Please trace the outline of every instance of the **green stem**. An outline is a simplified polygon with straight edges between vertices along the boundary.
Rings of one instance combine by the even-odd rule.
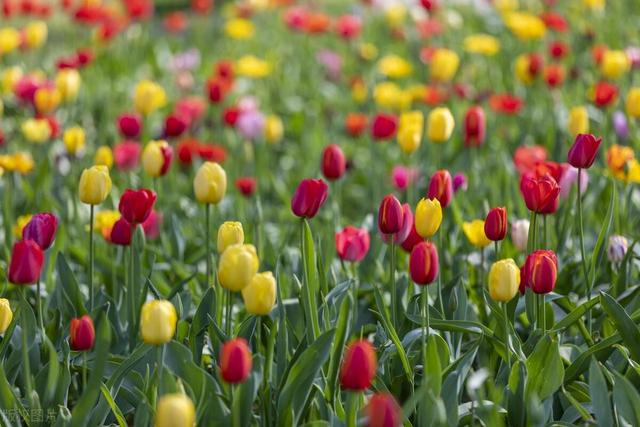
[[[157,347],[157,363],[156,370],[157,374],[156,383],[156,403],[162,395],[162,380],[164,361],[164,356],[165,346],[166,345],[162,344]]]
[[[498,261],[500,259],[499,256],[499,243],[498,241],[494,241],[495,255],[495,261]]]
[[[28,400],[30,402],[30,406],[33,406],[33,386],[31,380],[31,376],[30,363],[28,351],[27,328],[26,316],[30,308],[26,298],[24,286],[18,286],[19,291],[21,298],[22,307],[21,328],[21,333],[22,343],[21,347],[22,359],[22,370],[24,381],[25,392]]]
[[[232,411],[232,427],[241,427],[241,417],[239,412],[240,408],[235,401],[235,395],[237,394],[236,385],[232,384],[230,386],[231,401]]]
[[[392,235],[390,246],[390,269],[391,307],[392,323],[393,327],[397,330],[397,293],[395,276],[396,264],[396,250],[395,245],[394,238]]]
[[[358,308],[358,291],[359,283],[357,275],[357,265],[354,261],[351,265],[351,277],[353,281],[353,289],[352,287],[353,295],[353,320],[352,318],[354,329],[357,324]]]
[[[232,329],[232,313],[233,307],[232,294],[230,290],[226,289],[225,291],[226,295],[226,318],[225,323],[226,333],[228,337],[231,337]]]
[[[94,231],[94,205],[90,205],[90,217],[89,244],[89,261],[88,282],[90,298],[89,309],[90,313],[93,310],[94,304],[93,272],[94,268],[94,241],[93,237]]]
[[[509,325],[509,320],[507,310],[507,306],[506,302],[503,302],[502,305],[504,319],[505,339],[505,344],[506,360],[508,371],[509,371],[511,365],[510,360],[510,348],[509,344],[510,340]]]
[[[307,254],[305,242],[305,236],[307,224],[306,219],[302,218],[301,223],[301,251],[303,263],[303,272],[304,282],[303,286],[305,294],[304,296],[305,311],[307,311],[307,322],[308,320],[307,330],[308,338],[310,338],[311,342],[315,341],[320,332],[319,323],[317,313],[312,309],[316,305],[311,303],[315,297],[315,284],[310,283],[310,272],[311,268],[316,268],[315,265],[309,265],[307,258]],[[312,290],[312,284],[314,287]]]
[[[36,292],[37,306],[39,325],[44,339],[45,331],[44,327],[43,314],[41,300],[41,282],[38,278]]]
[[[83,394],[86,390],[87,378],[87,351],[83,351],[82,356],[82,388]]]
[[[445,320],[446,316],[444,309],[443,299],[442,294],[442,281],[444,262],[443,263],[444,257],[444,249],[443,236],[444,232],[442,229],[442,223],[440,228],[441,228],[438,238],[439,241],[438,248],[441,252],[440,265],[440,270],[438,274],[437,281],[437,289],[439,302],[439,306],[441,313],[442,319]]]
[[[358,406],[359,392],[349,392],[348,396],[347,405],[347,421],[346,423],[347,427],[357,427],[357,416]]]
[[[579,233],[582,266],[587,292],[587,300],[590,301],[592,288],[591,283],[589,283],[589,274],[586,260],[584,240],[583,221],[581,194],[581,168],[578,169],[577,186],[577,207],[578,211]],[[592,320],[591,309],[587,313],[587,323],[589,334],[592,334]]]
[[[423,378],[427,377],[426,376],[427,358],[427,344],[428,338],[430,334],[430,320],[428,298],[428,289],[425,285],[421,296],[422,310],[422,342],[423,364]]]

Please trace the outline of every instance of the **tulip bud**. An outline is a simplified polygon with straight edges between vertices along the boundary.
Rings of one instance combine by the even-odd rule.
[[[220,353],[220,369],[222,377],[225,382],[232,384],[242,383],[247,379],[251,372],[252,366],[252,358],[247,341],[243,338],[236,338],[225,342]]]
[[[375,350],[370,342],[361,338],[349,344],[345,351],[340,373],[340,382],[343,389],[357,391],[363,391],[369,388],[375,376],[377,368],[377,360]]]
[[[568,153],[568,162],[573,166],[577,168],[587,169],[594,163],[597,152],[602,140],[601,138],[597,138],[590,134],[577,134],[575,141]]]
[[[433,54],[430,63],[430,75],[433,80],[443,82],[451,80],[457,71],[460,61],[457,53],[451,50],[443,48],[438,48]]]
[[[546,294],[552,292],[555,286],[557,277],[557,258],[554,252],[550,250],[537,250],[527,256],[525,263],[521,271],[521,291],[528,287],[532,289],[537,294]]]
[[[357,262],[362,261],[368,252],[370,244],[370,237],[368,231],[362,227],[362,229],[351,226],[347,226],[341,231],[336,233],[335,238],[336,251],[341,260],[351,262]]]
[[[381,233],[386,234],[394,234],[399,232],[403,228],[404,222],[404,213],[402,205],[396,197],[390,194],[385,196],[380,205],[378,216],[378,226]]]
[[[228,247],[235,244],[242,244],[244,241],[244,233],[242,223],[234,221],[226,221],[218,228],[217,239],[217,249],[219,254],[222,254],[225,250]]]
[[[415,218],[415,227],[418,234],[424,238],[429,238],[435,234],[441,225],[443,216],[442,213],[442,209],[439,201],[435,198],[430,199],[422,198],[418,203],[416,207]]]
[[[94,344],[95,338],[95,331],[93,322],[90,316],[85,314],[81,317],[71,319],[70,326],[70,331],[69,344],[71,349],[75,351],[84,351],[91,350]]]
[[[491,241],[485,233],[485,226],[484,221],[480,219],[477,219],[470,222],[464,222],[462,226],[463,231],[469,242],[471,244],[475,247],[481,248],[489,245]]]
[[[479,106],[471,106],[465,115],[464,122],[464,142],[466,146],[473,146],[478,147],[484,142],[486,134],[486,120],[484,110]]]
[[[79,195],[82,202],[86,204],[96,205],[102,203],[110,193],[112,184],[107,166],[97,165],[84,170],[81,176],[79,186]]]
[[[278,142],[282,139],[284,131],[282,120],[278,116],[270,115],[265,118],[264,127],[264,136],[266,141],[273,144]]]
[[[177,314],[175,308],[171,302],[166,300],[152,300],[144,303],[141,310],[140,319],[140,330],[143,341],[148,344],[157,345],[161,345],[171,341],[175,333],[177,318]]]
[[[427,197],[430,199],[437,198],[441,206],[444,209],[450,204],[453,191],[451,175],[448,171],[443,169],[435,172],[430,179]]]
[[[153,141],[149,142],[143,151],[142,156],[142,160],[143,168],[147,174],[152,177],[159,177],[165,175],[168,171],[172,161],[173,150],[169,144],[163,140],[158,141]]]
[[[505,207],[497,207],[490,210],[484,223],[484,232],[488,239],[494,241],[501,241],[506,237],[507,227],[507,212]]]
[[[43,251],[48,249],[53,243],[57,229],[58,224],[57,217],[50,213],[40,213],[33,215],[22,231],[22,236],[23,240],[32,240],[37,243]]]
[[[106,146],[100,146],[96,152],[94,160],[95,165],[100,166],[104,166],[110,169],[113,165],[114,160],[112,151],[110,147]]]
[[[255,274],[248,285],[242,289],[242,295],[246,310],[250,314],[261,316],[268,315],[271,311],[276,301],[276,280],[271,271]]]
[[[414,246],[410,255],[409,266],[409,270],[411,278],[417,285],[427,285],[433,282],[437,277],[439,270],[439,260],[436,246],[432,243],[427,241],[423,241]]]
[[[323,175],[330,181],[339,179],[344,175],[346,168],[346,158],[341,148],[336,144],[329,144],[323,151],[321,167]]]
[[[446,141],[451,137],[455,124],[453,116],[448,108],[442,107],[434,109],[429,113],[427,121],[427,134],[430,141],[436,143],[441,143]]]
[[[8,300],[4,298],[0,298],[0,334],[4,334],[10,325],[13,319],[13,313],[11,309],[10,304]]]
[[[514,245],[517,249],[521,251],[526,249],[528,241],[529,224],[529,220],[525,219],[520,219],[512,222],[511,235],[511,239]]]
[[[491,298],[495,301],[502,302],[508,302],[517,294],[520,283],[520,270],[513,259],[508,258],[498,261],[493,264],[489,273],[489,289]]]
[[[630,70],[630,62],[628,56],[624,51],[616,50],[606,50],[602,56],[602,61],[600,65],[600,70],[604,76],[611,79],[615,79],[623,75]]]
[[[585,134],[589,132],[589,120],[588,111],[586,107],[582,106],[578,106],[573,108],[569,111],[569,115],[567,127],[571,135]]]
[[[377,114],[374,118],[371,129],[372,137],[377,140],[382,140],[392,138],[395,134],[397,130],[397,119],[394,115],[390,114]]]
[[[410,112],[402,113],[400,117],[397,139],[397,141],[404,153],[410,154],[416,151],[420,146],[423,135],[424,121],[424,117],[422,111],[412,111]]]
[[[326,200],[328,195],[328,185],[321,179],[305,179],[300,182],[291,200],[291,210],[297,217],[313,218]]]
[[[235,183],[236,187],[240,192],[243,196],[248,197],[252,196],[255,191],[256,187],[256,182],[255,178],[251,177],[239,177]]]
[[[460,190],[465,191],[467,190],[468,186],[467,178],[465,174],[463,173],[457,173],[453,178],[452,186],[453,188],[453,192],[456,193]]]
[[[171,138],[178,137],[184,133],[188,126],[187,122],[181,115],[177,114],[172,114],[166,117],[164,127],[164,136]]]
[[[52,112],[57,108],[61,101],[61,96],[59,91],[55,87],[43,86],[36,90],[34,96],[34,105],[39,113],[44,114],[48,114]]]
[[[178,393],[166,394],[159,398],[156,411],[155,423],[155,427],[194,427],[196,419],[195,410],[193,403],[186,395]]]
[[[120,198],[119,206],[119,210],[122,215],[130,224],[135,225],[143,223],[148,217],[157,198],[156,193],[149,189],[133,190],[127,188]]]
[[[521,178],[520,189],[526,205],[529,210],[538,213],[546,214],[555,212],[557,205],[560,189],[558,184],[554,178],[547,174],[539,178],[526,174]]]
[[[142,127],[142,121],[141,117],[137,114],[122,114],[117,120],[118,127],[121,133],[125,138],[134,139],[138,138],[140,135]]]
[[[58,71],[58,72],[55,78],[55,85],[61,96],[62,101],[67,102],[72,101],[76,99],[80,90],[81,82],[80,73],[75,69],[69,68]]]
[[[615,263],[621,263],[624,259],[628,249],[628,243],[627,239],[623,236],[619,235],[613,235],[609,237],[607,251],[607,255],[610,262]]]
[[[402,412],[400,407],[393,396],[386,392],[378,392],[371,397],[367,405],[365,410],[367,417],[367,427],[400,427],[402,424]],[[424,5],[425,1],[433,2],[433,0],[422,0]]]
[[[80,126],[74,126],[69,128],[64,132],[63,137],[63,142],[68,153],[75,155],[84,150],[85,144],[85,132]]]
[[[128,246],[131,244],[133,232],[133,227],[125,218],[121,217],[116,221],[110,229],[109,237],[109,241],[114,244],[122,246]]]
[[[43,251],[37,243],[32,240],[22,240],[15,243],[12,250],[11,258],[8,273],[9,282],[18,285],[26,285],[35,283],[39,280],[43,266],[44,258]]]
[[[218,269],[218,279],[221,286],[235,292],[240,291],[250,283],[253,277],[257,273],[259,266],[259,260],[254,246],[249,244],[235,244],[226,248],[220,257]]]
[[[210,162],[205,162],[198,170],[194,182],[194,191],[197,199],[200,203],[215,204],[219,203],[225,195],[227,183],[226,174],[223,168],[218,163]]]
[[[162,87],[156,83],[148,80],[143,80],[136,85],[134,96],[134,103],[136,111],[145,116],[164,106],[166,103],[166,93]]]

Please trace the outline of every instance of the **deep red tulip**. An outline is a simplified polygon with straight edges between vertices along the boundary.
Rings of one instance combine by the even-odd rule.
[[[139,137],[141,132],[142,126],[142,118],[138,114],[132,113],[129,113],[120,115],[117,121],[118,127],[122,135],[126,138],[135,139]]]
[[[404,241],[403,241],[401,246],[405,252],[410,253],[416,245],[425,240],[417,232],[415,228],[415,221],[413,221],[411,228],[408,235]]]
[[[614,103],[617,98],[618,94],[618,89],[616,85],[605,81],[601,81],[596,84],[594,88],[593,95],[593,100],[596,106],[601,107],[606,107]]]
[[[346,390],[362,391],[369,388],[375,376],[377,368],[377,360],[375,350],[370,342],[364,339],[360,339],[349,344],[345,351],[340,374],[340,380],[342,388]]]
[[[223,344],[220,356],[220,371],[225,382],[232,384],[243,383],[248,377],[251,372],[252,366],[252,358],[247,341],[243,338],[235,338]]]
[[[378,140],[382,140],[386,139],[393,138],[396,133],[398,124],[397,123],[397,116],[390,114],[386,114],[380,113],[375,116],[373,120],[371,131],[373,138]]]
[[[544,11],[540,16],[546,27],[552,30],[559,32],[563,32],[567,31],[568,27],[568,23],[564,17],[558,13],[549,11]]]
[[[75,351],[87,351],[92,349],[95,341],[95,331],[93,322],[90,316],[85,314],[81,317],[71,319],[70,326],[69,344],[71,349]]]
[[[215,65],[214,70],[214,74],[218,77],[225,80],[229,83],[233,81],[234,77],[234,65],[233,61],[229,60],[223,60],[218,61]]]
[[[42,250],[38,244],[32,240],[22,240],[15,243],[12,250],[11,258],[8,273],[9,282],[19,285],[26,285],[35,283],[39,280],[44,262],[44,255]]]
[[[134,190],[130,189],[126,189],[120,199],[119,206],[119,211],[126,220],[133,225],[141,224],[147,219],[150,214],[156,200],[156,193],[148,189]]]
[[[176,114],[171,114],[165,119],[164,132],[165,136],[170,137],[177,137],[183,134],[187,128],[187,123],[185,119],[181,116]]]
[[[367,418],[367,427],[400,427],[402,420],[402,414],[400,406],[392,395],[387,392],[378,392],[371,397],[366,407],[365,411]]]
[[[368,252],[370,244],[370,237],[368,231],[364,228],[357,228],[353,226],[347,226],[341,231],[336,233],[335,238],[336,251],[341,260],[352,262],[357,262],[362,261]]]
[[[234,107],[230,107],[226,109],[225,109],[223,113],[223,120],[226,126],[234,127],[238,119],[240,114],[240,110],[238,108]]]
[[[409,269],[411,278],[417,285],[427,285],[433,282],[437,277],[439,270],[439,261],[437,248],[434,244],[428,241],[423,241],[414,246],[413,250],[411,252],[409,263]]]
[[[548,174],[538,178],[529,174],[524,174],[520,183],[520,189],[526,205],[530,211],[538,213],[547,214],[555,212],[559,198],[560,188],[556,180]]]
[[[437,171],[431,176],[427,195],[429,199],[435,198],[439,200],[442,208],[446,208],[451,202],[453,191],[452,179],[450,173],[445,169]]]
[[[393,195],[390,194],[385,196],[380,205],[378,215],[378,227],[380,232],[384,234],[395,234],[402,230],[404,223],[404,212],[403,207],[399,200]]]
[[[321,179],[305,179],[300,182],[291,200],[291,209],[294,214],[299,217],[313,218],[326,200],[328,195],[328,185]]]
[[[465,115],[464,122],[464,142],[466,146],[480,146],[484,142],[486,133],[486,120],[484,110],[479,106],[471,106]]]
[[[224,79],[218,77],[214,77],[209,79],[206,83],[206,91],[210,102],[216,104],[217,104],[223,101],[229,89],[229,82]]]
[[[553,57],[557,59],[563,58],[567,54],[569,49],[567,45],[564,43],[560,41],[554,41],[549,44],[548,50],[549,48],[549,54]]]
[[[208,161],[212,161],[218,163],[224,163],[227,154],[225,148],[218,144],[213,144],[201,143],[197,145],[196,149],[197,155],[204,160]]]
[[[591,134],[578,134],[575,139],[574,143],[568,153],[568,163],[576,168],[588,169],[594,162],[600,145],[602,141],[602,138],[597,138]]]
[[[492,96],[489,100],[490,107],[495,111],[502,113],[511,115],[516,114],[519,112],[523,105],[523,101],[519,98],[514,95],[508,94],[497,94]]]
[[[436,0],[420,0],[420,3],[423,8],[428,11],[432,11],[436,9],[438,5],[438,1]]]
[[[114,244],[122,246],[128,246],[131,244],[133,232],[133,226],[123,217],[122,217],[116,221],[111,229],[110,234],[109,241]]]
[[[138,167],[141,153],[141,145],[134,141],[127,140],[116,144],[113,149],[114,162],[118,170],[126,172],[136,169]]]
[[[411,207],[408,203],[402,204],[402,225],[401,229],[397,232],[393,234],[382,234],[382,238],[386,243],[390,243],[392,237],[393,241],[396,245],[401,245],[405,241],[409,235],[414,225],[414,218],[413,213]]]
[[[146,238],[149,240],[153,240],[159,237],[161,231],[163,219],[162,213],[157,211],[153,209],[146,220],[142,223],[142,227]]]
[[[22,234],[23,240],[33,240],[39,245],[42,250],[47,250],[54,242],[58,224],[57,217],[50,213],[40,213],[33,215],[31,219],[23,229]]]
[[[339,179],[344,175],[346,168],[346,158],[341,148],[336,144],[330,144],[323,150],[321,167],[323,175],[330,181]]]
[[[248,197],[252,196],[255,191],[257,184],[256,179],[252,177],[240,177],[235,181],[236,188],[240,191],[243,196]]]
[[[501,241],[506,237],[507,229],[507,212],[505,207],[498,207],[491,209],[487,215],[484,225],[485,236],[492,241]]]
[[[557,266],[557,258],[555,252],[551,250],[537,250],[527,256],[525,263],[521,269],[521,281],[520,290],[522,294],[527,287],[537,294],[546,294],[552,292],[556,285],[558,267]]]

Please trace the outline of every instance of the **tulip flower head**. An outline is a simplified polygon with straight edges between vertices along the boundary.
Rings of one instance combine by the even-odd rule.
[[[328,195],[328,185],[321,179],[305,179],[300,182],[291,200],[291,209],[294,214],[295,215],[302,218],[313,218],[326,200]]]
[[[23,240],[32,240],[37,243],[43,251],[50,248],[54,241],[57,229],[58,223],[57,217],[50,213],[40,213],[33,215],[22,231],[22,236]]]
[[[134,114],[123,114],[118,117],[117,122],[118,128],[121,134],[126,138],[131,139],[135,139],[139,137],[142,129],[142,119],[139,114],[132,113]]]
[[[418,173],[416,169],[403,166],[400,165],[393,168],[391,177],[393,186],[400,191],[407,189],[417,179]]]
[[[372,123],[371,133],[373,138],[376,140],[383,140],[392,138],[396,133],[398,124],[396,116],[389,114],[384,114],[380,113],[375,116]]]
[[[252,365],[252,358],[247,341],[243,338],[235,338],[223,344],[220,354],[220,369],[221,375],[225,382],[232,384],[236,384],[244,382],[251,373]]]
[[[422,111],[412,111],[401,114],[398,128],[397,141],[404,153],[410,154],[416,151],[420,146],[423,135],[424,121],[424,117]]]
[[[463,231],[469,242],[473,246],[478,248],[482,248],[490,244],[491,240],[487,236],[485,233],[485,223],[482,219],[478,219],[468,222],[464,222],[462,225]]]
[[[228,247],[235,244],[240,244],[244,243],[244,233],[242,223],[235,221],[226,221],[218,228],[217,239],[217,249],[219,254],[222,254],[225,250]]]
[[[493,241],[500,241],[504,239],[506,235],[508,223],[507,222],[507,212],[505,207],[497,207],[490,210],[484,222],[484,230],[486,237]]]
[[[194,405],[190,398],[183,394],[179,393],[165,394],[159,398],[156,411],[155,423],[154,427],[191,427],[195,424],[196,416]]]
[[[495,301],[502,302],[509,302],[518,292],[520,284],[520,270],[513,259],[504,259],[494,263],[491,268],[489,274],[489,290],[491,298]]]
[[[378,392],[371,397],[365,409],[365,411],[367,418],[367,427],[400,427],[402,422],[402,412],[400,407],[395,398],[390,394],[386,392]],[[422,0],[423,3],[428,0]]]
[[[451,80],[457,71],[460,62],[458,54],[450,49],[440,48],[434,52],[430,62],[430,75],[433,80],[440,82],[446,82]]]
[[[575,139],[574,143],[568,153],[568,161],[573,167],[581,169],[588,169],[594,162],[600,145],[602,141],[602,138],[597,138],[590,134],[578,134]]]
[[[627,239],[623,236],[619,235],[613,235],[609,237],[607,249],[607,255],[610,262],[618,264],[622,262],[624,259],[628,249],[628,243]]]
[[[249,284],[258,270],[259,266],[259,260],[254,246],[249,244],[233,244],[226,248],[220,257],[218,269],[218,279],[221,286],[234,292],[240,291]]]
[[[418,203],[416,207],[415,218],[414,217],[416,231],[422,238],[429,238],[435,234],[441,225],[443,217],[442,210],[439,200],[435,198],[430,199],[422,198]]]
[[[113,166],[114,160],[114,156],[112,151],[109,146],[100,146],[96,151],[95,155],[94,160],[95,165],[108,167],[106,168],[109,169]]]
[[[11,309],[10,304],[8,300],[4,298],[0,298],[0,334],[4,334],[10,325],[13,319],[13,313]]]
[[[331,181],[339,179],[343,176],[346,170],[346,158],[341,148],[336,144],[330,144],[323,150],[321,167],[323,175],[329,180]]]
[[[403,228],[404,222],[404,213],[402,205],[396,197],[390,194],[385,196],[380,205],[378,215],[378,227],[381,233],[386,234],[394,234],[399,232]]]
[[[583,106],[579,106],[572,108],[569,112],[567,127],[571,135],[585,134],[589,132],[589,117],[587,108]]]
[[[64,131],[63,138],[63,142],[68,153],[72,155],[76,155],[84,151],[85,143],[85,132],[81,127],[77,126],[73,126]]]
[[[455,124],[453,116],[448,108],[442,107],[433,109],[429,114],[427,121],[427,135],[430,141],[434,143],[442,143],[446,141],[451,137]]]
[[[92,349],[95,341],[95,331],[93,322],[90,316],[85,314],[81,317],[71,319],[70,326],[69,344],[71,349],[75,351],[87,351]]]
[[[412,213],[411,206],[407,203],[402,204],[402,226],[398,232],[392,234],[388,234],[382,233],[382,237],[385,242],[389,243],[392,237],[395,244],[399,245],[403,243],[408,236],[413,226],[414,222],[413,211]]]
[[[84,204],[96,205],[102,203],[110,193],[112,185],[111,179],[109,175],[109,171],[106,166],[96,165],[84,170],[81,176],[79,184],[79,193],[80,199]]]
[[[254,315],[263,316],[268,315],[271,311],[276,301],[276,280],[271,271],[260,273],[255,274],[247,286],[242,289],[242,296],[247,312]]]
[[[167,99],[164,89],[156,83],[149,80],[143,80],[136,85],[134,96],[134,103],[136,111],[144,116],[148,115],[153,112],[165,106]]]
[[[173,153],[172,147],[164,140],[152,141],[147,144],[142,153],[142,163],[144,171],[151,177],[159,177],[165,175],[168,171],[171,164]]]
[[[512,222],[511,233],[511,240],[514,245],[518,250],[523,251],[527,246],[529,227],[529,220],[525,219],[520,219]]]
[[[18,285],[27,285],[36,283],[40,277],[44,260],[44,255],[42,250],[38,244],[32,240],[22,240],[15,243],[13,247],[8,272],[8,276],[9,282]]]
[[[121,197],[119,204],[119,210],[122,215],[130,224],[135,225],[143,223],[149,216],[157,198],[156,193],[149,189],[133,190],[127,188]]]
[[[341,260],[351,262],[359,262],[363,260],[369,250],[370,242],[370,237],[368,231],[364,228],[357,228],[353,226],[348,226],[336,233],[335,238],[336,251]]]
[[[241,177],[236,180],[235,185],[240,192],[243,196],[248,197],[252,196],[255,191],[257,184],[256,180],[252,177]]]
[[[194,179],[194,190],[197,200],[201,203],[212,204],[216,204],[220,202],[226,193],[227,182],[226,173],[222,167],[217,163],[208,161],[202,164],[198,170]]]
[[[129,246],[132,241],[134,227],[123,216],[116,221],[110,229],[109,236],[108,240],[112,243],[116,245],[125,246]]]
[[[486,120],[484,110],[479,106],[472,106],[467,111],[464,118],[464,142],[467,147],[477,147],[483,144],[486,136]]]
[[[431,199],[435,198],[439,201],[442,208],[446,208],[451,202],[453,190],[451,174],[445,169],[437,171],[431,176],[428,189],[427,197]]]
[[[148,344],[155,345],[161,345],[169,342],[173,337],[175,332],[177,320],[177,314],[175,308],[171,302],[166,300],[152,300],[144,303],[140,313],[140,330],[143,341]]]
[[[629,91],[625,102],[625,106],[627,114],[631,117],[636,119],[640,118],[640,87],[632,87]]]
[[[426,241],[422,241],[414,246],[411,252],[409,263],[409,270],[412,281],[419,285],[427,285],[433,283],[437,276],[439,271],[439,260],[437,248],[433,243]]]
[[[520,290],[523,294],[525,288],[531,288],[535,294],[546,294],[552,292],[555,287],[558,269],[557,262],[557,258],[554,252],[550,250],[537,250],[527,256],[525,263],[521,270],[521,281]]]
[[[363,391],[369,388],[375,376],[377,368],[377,360],[375,350],[371,343],[365,339],[360,339],[353,342],[347,346],[343,359],[340,374],[340,382],[343,389],[355,391]]]
[[[526,174],[522,178],[520,184],[520,189],[526,205],[529,210],[533,212],[547,214],[555,212],[560,191],[560,187],[554,178],[547,174],[539,178]]]

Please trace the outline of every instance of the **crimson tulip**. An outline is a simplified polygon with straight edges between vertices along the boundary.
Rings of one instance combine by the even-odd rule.
[[[538,213],[547,214],[555,212],[559,198],[560,188],[556,180],[551,175],[547,174],[539,178],[526,173],[522,178],[520,184],[520,189],[526,205],[530,211]]]
[[[135,139],[139,137],[142,129],[142,121],[141,117],[137,114],[133,113],[127,113],[119,116],[117,120],[118,127],[121,134],[126,138]]]
[[[485,234],[491,241],[501,241],[506,237],[507,227],[507,212],[505,207],[497,207],[490,210],[484,222],[484,228]]]
[[[341,260],[352,262],[357,262],[362,261],[368,252],[370,244],[370,237],[368,231],[364,228],[357,228],[353,226],[348,226],[335,234],[335,240],[336,250]]]
[[[134,141],[125,140],[115,145],[113,149],[114,162],[118,170],[123,171],[130,171],[136,169],[139,164],[140,156],[142,149],[140,144]]]
[[[346,170],[346,158],[341,148],[336,144],[330,144],[323,150],[321,167],[323,175],[330,181],[339,179],[343,176]]]
[[[480,146],[484,142],[486,134],[486,120],[484,110],[479,106],[471,106],[465,115],[464,122],[464,142],[466,146]]]
[[[79,318],[72,318],[70,324],[70,331],[69,344],[71,349],[75,351],[85,351],[89,350],[93,347],[95,340],[95,331],[92,319],[89,315],[85,314]]]
[[[111,229],[110,234],[109,241],[114,244],[122,246],[128,246],[131,244],[133,232],[133,226],[123,217],[122,217],[116,221]]]
[[[589,169],[593,164],[598,151],[598,149],[602,141],[602,138],[597,138],[591,134],[578,134],[575,139],[574,143],[568,153],[568,160],[569,164],[576,168],[583,169]]]
[[[220,371],[223,379],[228,383],[235,384],[244,382],[248,377],[251,372],[252,366],[252,358],[247,341],[243,338],[236,338],[224,343],[220,355]]]
[[[392,138],[396,133],[398,124],[398,120],[396,116],[391,114],[385,114],[381,113],[374,116],[371,132],[374,139],[381,140]]]
[[[186,120],[181,116],[176,114],[172,114],[166,117],[164,127],[164,135],[168,137],[177,137],[183,134],[186,130],[188,126]]]
[[[375,376],[377,368],[377,360],[375,350],[370,342],[361,338],[349,344],[345,352],[340,373],[340,382],[343,389],[347,390],[362,391],[369,388]]]
[[[557,258],[555,252],[551,250],[537,250],[527,256],[526,260],[521,270],[521,277],[520,292],[524,293],[525,288],[531,288],[537,294],[546,294],[552,292],[555,287],[558,269],[557,264]]]
[[[411,229],[414,225],[414,218],[412,210],[409,204],[406,203],[402,205],[402,226],[400,230],[392,235],[390,234],[382,234],[382,239],[387,243],[389,243],[392,237],[395,244],[399,245],[403,243],[407,238],[410,233]]]
[[[402,230],[404,223],[404,211],[402,205],[396,197],[390,194],[385,196],[380,205],[378,216],[378,226],[381,233],[386,234],[395,234]]]
[[[451,202],[453,191],[452,179],[450,173],[445,169],[437,171],[431,176],[427,195],[428,199],[436,198],[440,203],[442,208],[446,208]]]
[[[9,282],[19,285],[26,285],[36,283],[40,277],[44,260],[44,255],[40,246],[34,240],[22,240],[15,243],[12,250],[11,258],[8,273]]]
[[[406,238],[402,243],[401,246],[405,252],[410,253],[416,245],[425,240],[423,237],[419,235],[415,227],[415,221],[413,221],[409,233]]]
[[[163,219],[162,213],[158,212],[153,208],[147,219],[142,223],[142,227],[146,238],[150,240],[154,240],[160,235]]]
[[[22,234],[23,240],[33,240],[39,245],[42,250],[47,250],[54,242],[58,224],[57,217],[50,213],[39,213],[34,215],[23,229]]]
[[[300,182],[291,200],[291,209],[294,214],[299,217],[313,218],[326,200],[328,195],[328,185],[321,179],[305,179]]]
[[[414,246],[410,254],[409,267],[411,278],[417,285],[426,285],[432,283],[437,277],[439,270],[439,260],[436,246],[432,243],[427,241],[423,241]]]
[[[122,215],[130,224],[135,225],[143,223],[148,217],[156,200],[156,193],[148,189],[142,189],[138,190],[126,189],[120,199],[119,206],[119,210]]]
[[[401,409],[395,398],[387,392],[378,392],[371,397],[366,407],[365,412],[367,416],[367,427],[401,427],[402,415]]]
[[[246,197],[250,197],[255,191],[257,182],[255,178],[251,177],[240,177],[235,181],[236,188],[240,191],[242,195]]]

